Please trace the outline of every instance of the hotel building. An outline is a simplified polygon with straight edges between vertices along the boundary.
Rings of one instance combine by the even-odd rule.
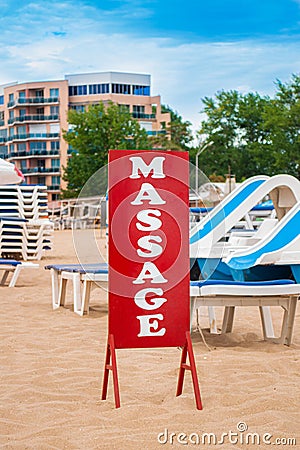
[[[58,200],[61,189],[67,188],[62,178],[62,169],[66,167],[68,158],[72,152],[62,135],[64,130],[68,130],[68,109],[82,111],[90,105],[102,101],[106,104],[110,101],[127,107],[131,114],[150,135],[165,133],[166,126],[170,121],[170,113],[161,113],[161,100],[159,95],[151,96],[151,82],[150,75],[113,72],[94,73],[66,75],[64,80],[17,83],[12,83],[0,86],[0,157],[14,163],[24,174],[26,183],[47,185],[49,201]]]

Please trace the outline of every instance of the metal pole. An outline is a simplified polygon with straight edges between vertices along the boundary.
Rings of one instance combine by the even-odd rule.
[[[198,193],[198,157],[200,153],[198,152],[196,155],[196,167],[195,182],[195,189],[197,195]]]
[[[195,187],[196,193],[198,196],[199,180],[198,172],[199,168],[199,161],[198,159],[200,154],[209,146],[213,144],[213,141],[210,141],[202,146],[199,150],[196,155],[196,170],[195,183]]]

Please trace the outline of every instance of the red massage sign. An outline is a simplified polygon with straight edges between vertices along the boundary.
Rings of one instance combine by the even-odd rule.
[[[171,151],[142,151],[110,150],[109,155],[109,189],[108,193],[109,215],[109,335],[113,335],[115,348],[139,348],[184,346],[186,342],[186,334],[190,326],[189,287],[189,224],[188,220],[189,172],[188,153]]]

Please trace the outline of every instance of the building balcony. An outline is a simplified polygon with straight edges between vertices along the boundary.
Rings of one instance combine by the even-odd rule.
[[[53,192],[53,191],[60,192],[60,186],[58,185],[49,185],[51,186],[47,186],[47,190]]]
[[[60,169],[59,167],[51,168],[37,167],[33,167],[35,168],[23,168],[21,169],[23,174],[26,175],[33,175],[48,174],[56,174],[60,173]]]
[[[36,104],[34,105],[44,104],[42,105],[51,104],[58,104],[59,102],[59,98],[57,97],[52,97],[48,98],[42,97],[21,97],[17,99],[7,103],[7,107],[9,108],[13,108],[19,106],[29,105]]]
[[[132,112],[132,117],[138,119],[142,119],[155,120],[156,116],[155,114],[147,114],[140,112]]]
[[[151,131],[147,131],[146,129],[147,134],[150,136],[166,135],[166,130]]]
[[[60,153],[59,150],[49,150],[51,151],[43,150],[29,150],[31,151],[26,151],[12,152],[7,155],[6,154],[6,159],[12,160],[16,159],[37,158],[46,158],[50,157],[52,158],[59,157]]]
[[[59,117],[58,113],[53,115],[27,115],[16,117],[11,118],[7,121],[9,125],[16,123],[34,122],[49,121],[47,122],[59,121]]]
[[[4,126],[4,120],[0,120],[0,126]]]
[[[68,147],[67,154],[70,155],[78,154],[78,150],[73,149],[69,148]]]
[[[36,140],[43,139],[41,140],[50,139],[56,139],[60,137],[60,133],[31,133],[27,134],[18,134],[6,137],[6,141],[1,141],[0,137],[0,142],[8,142],[19,141]]]

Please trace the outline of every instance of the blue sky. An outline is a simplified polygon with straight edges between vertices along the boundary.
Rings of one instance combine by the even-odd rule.
[[[243,93],[254,91],[264,94],[273,95],[275,80],[289,81],[292,73],[300,73],[300,0],[210,0],[205,2],[201,0],[186,1],[182,0],[122,0],[22,1],[0,0],[0,84],[18,81],[31,81],[47,79],[62,79],[65,74],[104,71],[119,71],[149,73],[152,78],[152,95],[161,94],[162,102],[169,105],[186,119],[191,121],[195,130],[200,127],[202,105],[201,100],[204,96],[213,96],[217,91],[235,89]]]

